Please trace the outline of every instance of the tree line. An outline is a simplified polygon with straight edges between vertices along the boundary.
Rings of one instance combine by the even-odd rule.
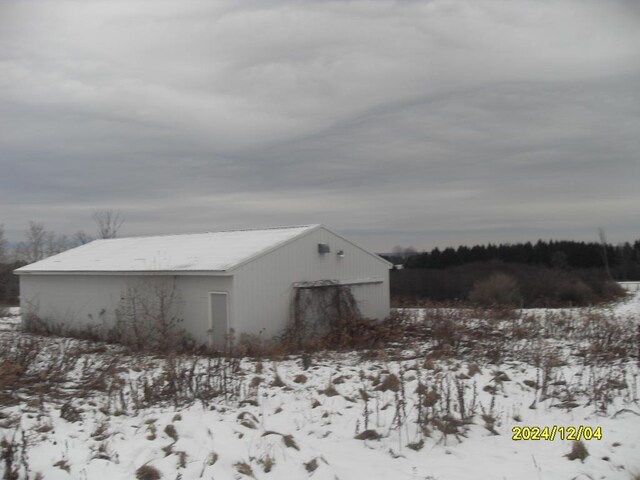
[[[442,250],[438,248],[418,253],[408,248],[401,252],[398,248],[392,255],[385,256],[392,262],[411,269],[445,269],[473,263],[496,261],[565,270],[610,269],[611,275],[618,280],[640,280],[640,239],[632,243],[627,242],[616,246],[606,243],[569,241],[539,240],[535,243],[493,244],[471,246],[449,247]]]
[[[115,238],[124,221],[120,212],[113,210],[96,210],[91,216],[96,228],[95,236],[81,230],[70,236],[66,235],[58,235],[54,231],[48,230],[43,222],[30,221],[24,232],[23,239],[11,247],[5,235],[3,224],[0,224],[0,304],[17,304],[19,293],[19,285],[18,278],[12,273],[15,269],[87,243],[96,239]]]

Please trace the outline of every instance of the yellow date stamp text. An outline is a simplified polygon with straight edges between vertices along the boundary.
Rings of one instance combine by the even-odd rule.
[[[555,425],[546,427],[534,426],[512,426],[512,440],[516,441],[527,440],[537,441],[542,440],[552,441],[557,439],[562,440],[576,441],[587,440],[602,440],[603,436],[602,431],[602,426],[594,427],[582,425],[578,426],[562,426]]]

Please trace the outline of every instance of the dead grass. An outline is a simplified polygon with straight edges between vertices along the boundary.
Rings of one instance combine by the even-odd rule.
[[[272,456],[268,455],[266,455],[257,461],[261,464],[261,465],[265,473],[269,473],[272,469],[275,464],[275,460]]]
[[[306,375],[302,374],[298,374],[293,378],[294,383],[303,384],[307,382],[308,378]]]
[[[219,456],[215,451],[214,451],[210,453],[207,459],[207,464],[210,466],[214,465],[218,460]]]
[[[169,424],[164,428],[164,433],[169,437],[176,443],[178,439],[178,435],[174,425],[173,424]]]
[[[282,436],[283,442],[287,448],[292,448],[296,450],[300,450],[292,435],[288,434],[290,435],[284,435]]]
[[[469,299],[476,304],[488,306],[496,306],[500,305],[509,306],[519,306],[522,302],[522,298],[518,281],[515,277],[509,275],[501,272],[496,272],[485,279],[477,281],[473,286],[469,294]]]
[[[582,441],[574,441],[572,445],[571,451],[565,455],[569,460],[574,460],[579,459],[582,463],[586,459],[589,454],[587,449],[585,445]]]
[[[312,473],[318,468],[318,463],[316,458],[314,458],[308,462],[304,463],[305,468],[307,472]]]
[[[136,470],[136,480],[160,480],[161,476],[162,476],[159,470],[154,467],[150,465],[143,465]]]
[[[391,374],[386,375],[380,384],[376,386],[374,390],[379,391],[387,391],[398,392],[400,388],[400,381],[395,374],[391,373]]]
[[[422,316],[398,313],[393,320],[398,324],[401,338],[391,336],[368,362],[371,368],[352,372],[323,372],[325,384],[318,382],[317,369],[344,354],[318,350],[309,355],[314,365],[303,374],[279,368],[293,379],[289,387],[279,375],[277,362],[243,360],[234,356],[148,355],[119,346],[60,338],[36,336],[19,332],[1,332],[0,340],[0,398],[7,404],[29,397],[35,410],[44,402],[55,404],[68,421],[81,421],[89,401],[94,401],[105,415],[141,413],[148,407],[163,406],[177,409],[197,403],[206,408],[243,407],[237,418],[238,425],[255,430],[260,425],[260,414],[250,406],[260,407],[262,389],[273,387],[300,391],[306,383],[313,395],[338,396],[337,385],[348,404],[362,412],[355,429],[356,439],[373,441],[396,435],[404,447],[420,451],[427,437],[444,444],[453,438],[462,441],[473,423],[496,435],[506,433],[494,403],[519,379],[501,363],[514,360],[534,366],[521,386],[539,403],[552,398],[554,407],[592,406],[598,413],[611,413],[612,406],[621,396],[631,402],[638,402],[635,380],[626,374],[621,362],[631,360],[637,351],[635,327],[604,311],[584,310],[578,316],[556,311],[535,315],[519,312],[496,319],[492,309],[436,309]],[[156,440],[163,433],[176,442],[179,435],[173,423],[161,427],[154,418],[146,420],[142,430],[149,440]],[[2,455],[6,472],[15,469],[21,446],[19,441],[3,443]],[[323,404],[309,397],[310,408],[319,407],[314,413],[330,424],[333,413],[326,407],[331,403],[321,396]],[[110,434],[106,422],[93,426],[92,439],[105,443]],[[257,456],[251,459],[256,470],[272,471],[274,458]],[[285,448],[300,450],[292,434],[267,433],[280,435]],[[178,466],[186,464],[187,456],[172,449],[173,443],[165,447],[167,455],[175,454]],[[236,464],[239,475],[254,476],[250,462]],[[566,377],[567,366],[575,366],[576,357],[581,364],[579,375]],[[300,356],[292,355],[287,360],[302,371],[305,363]],[[566,458],[583,460],[586,449],[568,453]],[[214,453],[204,463],[215,464],[218,456]],[[361,383],[350,391],[350,377]],[[382,411],[387,419],[387,424],[378,423]],[[172,422],[181,421],[180,415],[174,415]],[[239,435],[248,432],[238,426]]]
[[[253,477],[253,471],[251,467],[248,463],[244,462],[239,462],[235,464],[234,465],[234,466],[239,473],[246,476]]]
[[[24,373],[24,366],[8,361],[2,361],[0,364],[0,389],[3,389],[14,384],[19,377]]]
[[[359,434],[358,434],[353,438],[360,440],[378,440],[383,437],[376,431],[371,429],[367,429],[369,430],[365,430]]]
[[[436,407],[448,395],[466,398],[475,376],[481,373],[480,365],[515,360],[529,363],[539,368],[538,378],[527,379],[524,384],[540,393],[540,399],[557,398],[562,404],[571,405],[575,399],[585,395],[604,412],[614,399],[631,388],[607,366],[614,360],[629,360],[637,351],[635,328],[603,310],[588,309],[574,316],[558,310],[536,315],[521,313],[514,319],[497,320],[488,309],[438,309],[426,311],[422,319],[409,312],[397,312],[392,321],[397,327],[395,335],[385,339],[385,348],[376,349],[378,359],[402,359],[411,354],[419,364],[416,368],[430,371],[432,379],[419,394],[424,414],[443,417],[451,412],[426,412]],[[72,422],[82,420],[82,411],[76,402],[97,395],[105,400],[100,406],[104,413],[136,412],[154,405],[187,406],[199,401],[205,406],[221,400],[256,404],[256,389],[271,375],[273,387],[289,388],[278,373],[276,364],[262,377],[244,375],[239,358],[171,354],[153,357],[130,351],[124,347],[64,338],[45,337],[16,332],[1,332],[0,337],[0,404],[10,404],[26,397],[33,399],[35,405],[45,400],[60,404],[63,417]],[[583,358],[588,385],[563,385],[557,375],[568,358]],[[450,385],[438,384],[441,360],[462,358],[467,361],[466,375],[457,373],[459,385],[452,380]],[[372,380],[369,389],[380,392],[401,393],[403,380],[395,373],[385,373]],[[496,373],[493,384],[485,387],[496,395],[508,376]],[[340,394],[332,384],[320,392],[328,396]],[[299,384],[308,381],[308,376],[300,373],[292,381]],[[374,331],[381,335],[391,327],[381,323]],[[326,350],[314,353],[314,363],[327,354]],[[259,361],[250,369],[263,371],[263,363]],[[129,369],[140,372],[133,380],[128,377]],[[154,439],[157,433],[149,427],[149,438]]]
[[[319,390],[318,393],[323,394],[329,397],[338,396],[339,392],[337,391],[333,385],[329,385],[328,387],[323,390]]]

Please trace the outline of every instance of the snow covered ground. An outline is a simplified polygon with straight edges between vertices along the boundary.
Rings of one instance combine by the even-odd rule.
[[[435,340],[408,334],[406,342],[384,351],[313,353],[309,366],[299,357],[257,361],[249,359],[164,358],[130,354],[121,348],[67,339],[35,337],[13,330],[15,315],[1,322],[12,327],[0,333],[0,428],[0,438],[4,438],[2,473],[13,470],[22,478],[112,480],[137,478],[194,479],[431,479],[637,479],[640,474],[640,372],[637,359],[636,327],[640,319],[640,290],[632,290],[628,300],[606,308],[543,312],[502,320],[477,320],[449,312],[431,323],[428,330]],[[514,441],[513,427],[601,427],[602,439],[583,440],[588,456],[582,460],[566,457],[577,442],[565,439]],[[448,328],[465,336],[466,340],[449,344],[439,329]],[[470,328],[456,331],[458,319]],[[6,460],[12,444],[12,463]]]
[[[0,331],[5,330],[15,330],[19,326],[21,322],[20,315],[20,311],[19,307],[0,307]]]

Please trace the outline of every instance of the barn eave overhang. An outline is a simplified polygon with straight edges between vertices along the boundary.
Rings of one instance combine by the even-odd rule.
[[[384,283],[384,278],[358,278],[356,279],[328,280],[306,281],[293,283],[293,287],[298,289],[330,287],[335,286],[353,286],[373,284],[380,284]]]
[[[231,276],[234,274],[227,270],[143,270],[109,271],[85,270],[69,270],[59,271],[45,270],[23,271],[17,270],[13,272],[17,275],[81,275],[104,276]]]

